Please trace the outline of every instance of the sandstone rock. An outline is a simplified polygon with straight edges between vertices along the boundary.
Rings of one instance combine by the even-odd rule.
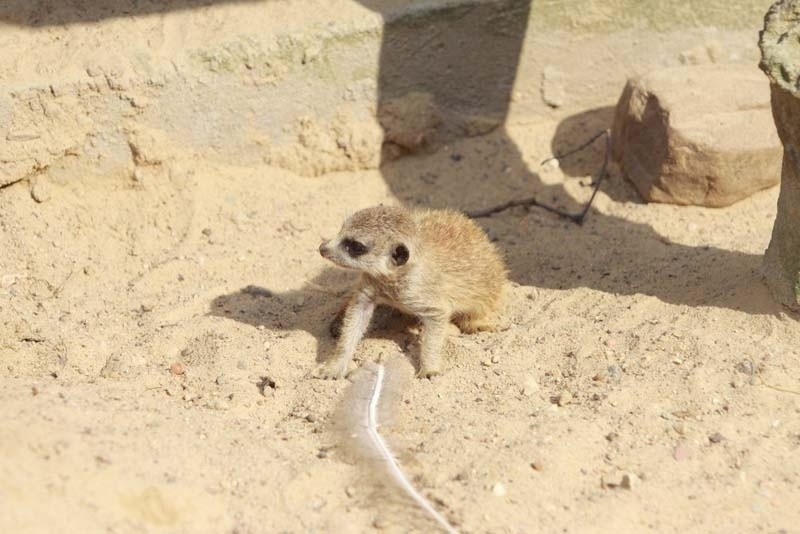
[[[318,176],[326,173],[378,168],[380,162],[381,146],[383,142],[383,130],[374,117],[358,116],[346,107],[339,108],[330,120],[323,120],[309,116],[300,117],[296,126],[296,139],[292,142],[272,146],[269,140],[262,141],[265,162],[286,169],[303,176]]]
[[[422,148],[431,141],[442,121],[437,108],[432,94],[421,92],[410,92],[402,97],[388,100],[383,103],[378,111],[379,121],[384,129],[384,141],[398,146],[404,151],[412,153]]]
[[[565,88],[568,84],[566,75],[553,66],[549,65],[543,68],[541,84],[541,95],[544,103],[553,108],[563,107],[567,100],[567,92]]]
[[[794,310],[800,310],[800,0],[782,0],[772,5],[765,18],[765,28],[760,34],[759,44],[763,55],[760,66],[771,80],[771,100],[773,117],[784,148],[780,191],[777,214],[770,243],[765,256],[765,276],[768,284],[779,301]]]
[[[769,111],[769,93],[767,85],[757,70],[745,66],[725,65],[707,65],[669,68],[653,72],[641,78],[629,80],[617,105],[612,133],[613,156],[620,164],[623,172],[646,201],[717,207],[729,205],[763,189],[777,184],[780,176],[780,142],[773,126]]]

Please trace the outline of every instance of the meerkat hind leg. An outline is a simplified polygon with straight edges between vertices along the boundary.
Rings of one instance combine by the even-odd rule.
[[[466,314],[458,314],[452,320],[462,333],[467,334],[472,334],[483,331],[492,331],[496,329],[496,323],[488,317],[484,316],[477,316]]]

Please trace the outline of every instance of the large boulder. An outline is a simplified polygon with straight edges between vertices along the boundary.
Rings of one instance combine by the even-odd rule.
[[[760,34],[760,44],[762,59],[760,66],[771,80],[771,98],[774,120],[784,147],[781,183],[777,214],[770,243],[765,256],[765,274],[767,282],[779,301],[795,310],[800,310],[800,0],[784,0],[774,4],[766,14],[764,30]]]
[[[612,132],[612,151],[623,172],[646,201],[717,207],[726,206],[779,182],[780,174],[781,146],[773,124],[769,108],[769,86],[757,69],[745,66],[729,65],[704,65],[661,69],[642,77],[629,80],[618,102]]]

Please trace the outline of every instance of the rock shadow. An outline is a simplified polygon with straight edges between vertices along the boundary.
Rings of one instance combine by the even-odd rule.
[[[413,163],[384,157],[381,172],[392,193],[405,204],[472,210],[534,195],[541,201],[576,212],[582,207],[560,184],[547,183],[529,167],[504,127],[532,5],[530,0],[514,0],[446,5],[434,12],[414,9],[379,0],[359,0],[361,4],[381,14],[385,21],[380,54],[377,109],[415,91],[429,94],[444,120],[458,126],[458,117],[479,117],[498,122],[495,130],[478,143],[458,142],[467,153],[439,151]],[[731,308],[755,314],[774,314],[785,311],[775,304],[761,278],[761,256],[716,248],[672,243],[649,226],[592,210],[585,224],[580,227],[535,208],[537,212],[526,218],[516,209],[478,221],[494,236],[508,259],[512,279],[517,283],[551,289],[587,288],[618,295],[646,294],[674,304]],[[607,107],[585,111],[560,121],[551,144],[554,153],[566,152],[611,124],[614,109]],[[585,176],[595,173],[602,161],[603,143],[599,143],[560,163],[566,176]],[[613,199],[626,202],[641,202],[632,187],[613,171],[601,188]],[[447,128],[441,128],[440,141],[447,142]]]
[[[761,276],[762,255],[726,250],[709,246],[691,246],[670,241],[647,224],[638,223],[592,210],[583,225],[579,226],[537,208],[510,210],[478,221],[495,240],[507,259],[513,281],[524,285],[561,290],[583,287],[616,295],[648,294],[671,304],[730,308],[756,314],[777,314],[783,311],[771,298]],[[560,185],[543,185],[535,173],[491,172],[505,165],[515,170],[523,166],[517,147],[499,134],[482,139],[480,144],[493,150],[471,150],[469,141],[462,145],[465,149],[456,162],[445,153],[427,157],[421,173],[419,162],[397,161],[383,168],[383,175],[393,192],[401,201],[414,205],[474,209],[533,194],[560,207],[575,210],[580,206]],[[614,169],[601,187],[603,191],[614,189],[625,191],[624,197],[635,197],[636,193]],[[489,188],[486,181],[487,170],[494,177]],[[594,167],[599,166],[603,155],[599,155]]]

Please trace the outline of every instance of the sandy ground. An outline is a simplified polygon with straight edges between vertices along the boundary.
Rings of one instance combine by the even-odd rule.
[[[306,378],[316,361],[332,352],[327,326],[352,278],[332,268],[315,251],[322,236],[332,236],[348,211],[383,201],[475,208],[537,191],[569,207],[589,197],[588,175],[602,157],[597,147],[568,165],[538,167],[559,129],[558,121],[543,118],[449,146],[431,155],[402,159],[379,171],[335,174],[308,180],[274,168],[221,166],[176,150],[169,161],[140,169],[136,179],[50,184],[49,201],[35,203],[24,181],[0,191],[0,532],[361,532],[391,527],[397,519],[363,489],[361,468],[342,461],[330,423],[349,383]],[[795,532],[800,517],[800,321],[774,304],[760,277],[761,256],[769,240],[778,190],[771,189],[724,210],[641,204],[614,167],[585,226],[577,227],[540,210],[514,210],[480,221],[508,257],[513,285],[502,332],[452,337],[445,351],[445,375],[433,381],[413,380],[418,338],[385,314],[357,351],[360,361],[391,360],[402,386],[387,433],[413,479],[462,532]],[[561,139],[574,145],[588,136],[580,127]],[[179,361],[185,373],[170,372]]]

